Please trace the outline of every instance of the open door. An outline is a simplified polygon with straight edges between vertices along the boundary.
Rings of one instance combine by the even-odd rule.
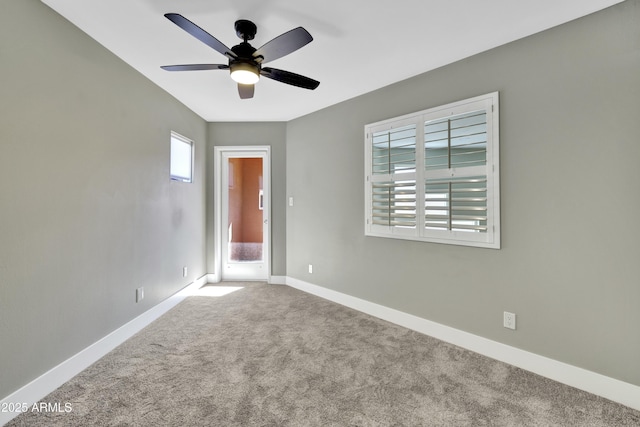
[[[270,189],[269,184],[269,150],[258,147],[216,147],[216,165],[218,170],[215,174],[218,185],[216,201],[220,204],[216,208],[217,218],[216,237],[216,253],[221,280],[268,280],[270,275],[269,214]]]

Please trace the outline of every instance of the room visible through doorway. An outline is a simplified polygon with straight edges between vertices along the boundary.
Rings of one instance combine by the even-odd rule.
[[[268,280],[270,272],[269,244],[270,236],[269,213],[270,192],[269,157],[269,147],[215,147],[215,211],[216,225],[215,240],[216,246],[215,261],[220,280]]]

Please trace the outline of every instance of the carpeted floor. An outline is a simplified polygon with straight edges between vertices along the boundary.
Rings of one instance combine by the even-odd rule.
[[[285,286],[256,283],[228,283],[203,287],[201,295],[190,297],[125,343],[48,396],[42,401],[70,405],[70,413],[25,413],[10,422],[9,426],[422,426],[640,426],[640,412],[445,343]],[[217,296],[230,287],[242,288],[223,296]]]

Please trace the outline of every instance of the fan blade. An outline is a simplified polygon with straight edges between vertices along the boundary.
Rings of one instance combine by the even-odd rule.
[[[189,64],[187,65],[175,65],[161,66],[162,69],[169,71],[189,71],[210,70],[220,70],[229,69],[229,66],[225,64]]]
[[[251,84],[242,84],[238,83],[238,91],[241,99],[246,99],[253,98],[254,94],[255,85]]]
[[[254,54],[254,58],[261,56],[263,57],[262,63],[275,60],[291,53],[301,48],[313,40],[313,37],[302,27],[297,27],[271,40],[258,49]]]
[[[266,67],[261,69],[261,75],[268,78],[287,84],[307,89],[314,90],[319,86],[320,82],[307,77],[283,70]]]
[[[236,56],[228,47],[204,30],[186,18],[179,14],[175,13],[168,13],[163,15],[168,19],[187,32],[210,47],[222,54],[230,58],[236,58]]]

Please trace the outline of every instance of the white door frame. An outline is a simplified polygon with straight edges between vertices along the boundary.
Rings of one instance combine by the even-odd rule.
[[[214,245],[214,255],[215,277],[219,280],[223,280],[224,276],[222,269],[222,210],[223,206],[222,193],[222,183],[224,180],[222,174],[225,154],[238,154],[238,157],[242,157],[249,152],[259,152],[265,155],[263,172],[264,206],[263,219],[266,225],[266,231],[263,235],[263,253],[265,268],[265,276],[264,280],[270,281],[271,277],[271,253],[270,249],[271,235],[271,181],[270,164],[271,166],[270,146],[215,146],[214,151]]]

